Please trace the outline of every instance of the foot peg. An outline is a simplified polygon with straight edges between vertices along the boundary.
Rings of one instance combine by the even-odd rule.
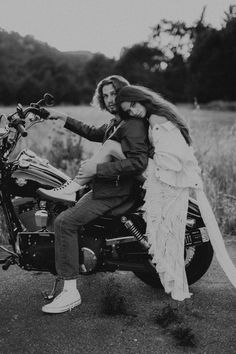
[[[0,264],[3,264],[2,268],[3,270],[7,270],[10,266],[14,264],[18,264],[19,260],[19,256],[16,253],[9,250],[5,247],[1,245],[0,248],[1,249],[11,255],[4,259],[0,259]]]
[[[16,256],[11,256],[7,257],[7,258],[2,266],[3,271],[4,270],[7,270],[10,266],[17,263],[15,257]]]

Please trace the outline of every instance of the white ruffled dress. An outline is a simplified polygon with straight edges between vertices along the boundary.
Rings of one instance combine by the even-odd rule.
[[[161,124],[156,124],[153,128],[149,130],[149,137],[154,147],[155,152],[153,159],[149,160],[144,187],[146,190],[144,209],[144,214],[147,224],[146,232],[150,246],[149,252],[160,278],[162,284],[166,292],[171,294],[173,299],[181,301],[191,296],[188,286],[185,269],[184,256],[184,243],[189,194],[190,188],[194,188],[201,213],[209,234],[210,239],[218,260],[224,270],[234,286],[236,287],[236,270],[226,251],[222,237],[210,205],[203,191],[202,181],[200,175],[200,170],[192,148],[186,142],[178,128],[169,121]]]

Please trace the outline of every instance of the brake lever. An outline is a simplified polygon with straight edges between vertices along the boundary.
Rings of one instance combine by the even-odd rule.
[[[17,113],[18,115],[21,120],[25,120],[25,115],[23,110],[23,106],[22,105],[18,103],[17,108],[16,107]]]

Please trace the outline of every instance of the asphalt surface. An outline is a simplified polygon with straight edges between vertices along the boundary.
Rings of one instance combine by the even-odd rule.
[[[99,274],[88,276],[81,276],[78,282],[83,301],[81,305],[70,312],[58,315],[49,315],[41,312],[41,306],[45,303],[41,295],[41,290],[50,289],[53,279],[53,275],[42,273],[32,273],[24,271],[15,266],[10,267],[8,271],[0,271],[1,284],[0,289],[0,353],[61,353],[113,353],[158,353],[162,354],[175,353],[221,353],[231,354],[236,353],[236,290],[231,285],[215,259],[210,268],[203,278],[190,287],[193,294],[192,298],[186,302],[175,305],[163,291],[154,289],[144,284],[130,272],[118,272],[114,274]],[[127,314],[119,315],[105,315],[102,308],[102,302],[104,298],[104,290],[112,281],[120,287],[118,296],[124,296],[127,307]],[[174,309],[175,317],[168,323],[157,321],[164,308],[169,305]],[[227,249],[236,266],[236,241],[234,237],[226,241]],[[182,339],[173,334],[175,330],[185,335]]]

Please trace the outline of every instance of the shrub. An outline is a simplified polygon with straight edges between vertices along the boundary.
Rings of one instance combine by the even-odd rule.
[[[115,281],[113,277],[110,277],[105,285],[103,292],[103,296],[101,301],[101,305],[102,313],[113,316],[116,315],[127,315],[128,313],[128,305],[124,296],[121,291],[121,287],[120,284]]]

